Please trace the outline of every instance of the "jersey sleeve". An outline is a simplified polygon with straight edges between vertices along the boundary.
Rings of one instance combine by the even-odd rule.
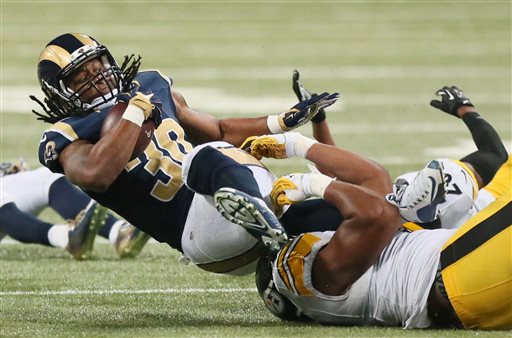
[[[63,123],[58,122],[44,132],[39,145],[39,162],[45,166],[53,172],[60,173],[64,172],[59,160],[59,156],[66,147],[78,139],[77,135],[73,132],[73,133],[66,132]]]
[[[45,166],[53,172],[58,173],[65,173],[59,159],[60,155],[64,149],[72,143],[78,140],[86,140],[92,143],[96,143],[99,140],[101,127],[108,110],[104,110],[91,113],[84,117],[71,117],[60,121],[54,124],[44,132],[39,145],[38,155],[40,163]]]

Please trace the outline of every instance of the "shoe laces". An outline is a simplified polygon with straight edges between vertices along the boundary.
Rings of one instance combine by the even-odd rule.
[[[401,198],[403,197],[407,197],[407,195],[411,196],[418,196],[412,201],[407,201],[407,207],[412,208],[410,207],[415,207],[425,200],[430,193],[428,185],[425,185],[425,173],[422,171],[418,173],[418,174],[410,184],[406,186],[403,190]],[[405,194],[407,190],[408,194]]]

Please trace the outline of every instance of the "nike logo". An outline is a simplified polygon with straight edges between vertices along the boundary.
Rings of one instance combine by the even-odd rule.
[[[430,181],[431,179],[432,185],[432,189],[430,201],[431,200],[432,202],[436,194],[435,193],[436,187],[436,183],[435,179],[431,176],[429,176]]]

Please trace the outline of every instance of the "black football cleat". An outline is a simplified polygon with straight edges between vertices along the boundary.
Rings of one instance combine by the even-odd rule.
[[[78,214],[74,221],[71,221],[69,225],[70,227],[68,233],[68,243],[66,250],[77,260],[83,260],[89,258],[93,248],[94,241],[100,227],[104,225],[107,217],[107,209],[96,202],[91,200],[87,207]]]

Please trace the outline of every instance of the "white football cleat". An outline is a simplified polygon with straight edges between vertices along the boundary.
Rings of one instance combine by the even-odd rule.
[[[438,205],[445,200],[446,194],[446,184],[443,165],[440,161],[432,160],[425,168],[420,171],[408,185],[406,182],[395,182],[395,204],[398,205],[401,215],[405,220],[418,223],[427,223],[436,220],[439,214]]]

